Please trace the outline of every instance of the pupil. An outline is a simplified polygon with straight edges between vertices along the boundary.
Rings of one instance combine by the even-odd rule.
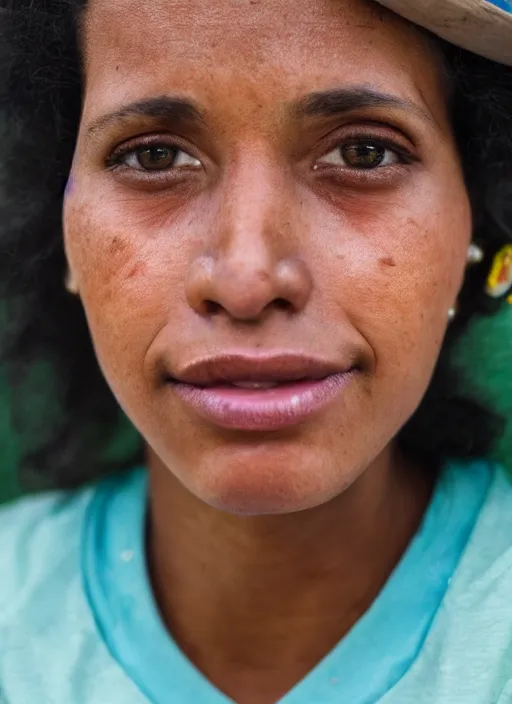
[[[138,158],[142,167],[149,170],[155,170],[168,168],[173,165],[176,153],[173,149],[167,147],[155,146],[145,148],[139,152]]]
[[[361,143],[359,144],[354,144],[343,147],[343,156],[346,162],[350,165],[359,168],[371,168],[379,166],[385,158],[385,147],[375,144]]]

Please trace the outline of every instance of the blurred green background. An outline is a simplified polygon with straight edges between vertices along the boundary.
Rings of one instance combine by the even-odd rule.
[[[512,472],[512,306],[508,306],[496,315],[476,321],[459,344],[457,352],[457,360],[464,373],[466,384],[496,408],[509,420],[506,432],[496,449],[494,459],[502,463]],[[10,401],[10,393],[0,376],[0,502],[8,500],[18,495],[20,490],[16,475],[17,459],[19,455],[19,440],[11,425],[9,409]],[[133,445],[133,436],[126,440]]]

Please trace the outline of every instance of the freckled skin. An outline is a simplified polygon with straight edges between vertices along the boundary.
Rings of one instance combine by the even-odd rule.
[[[73,169],[74,190],[66,202],[64,217],[66,252],[83,301],[101,368],[122,406],[167,468],[200,499],[229,511],[256,513],[292,511],[322,504],[390,455],[391,439],[415,410],[429,382],[447,324],[447,313],[460,289],[471,228],[470,211],[431,48],[412,27],[368,3],[292,0],[252,5],[226,0],[206,8],[200,1],[156,0],[151,5],[133,0],[92,0],[86,19],[86,88],[83,117]],[[176,368],[195,358],[237,347],[248,349],[292,349],[336,359],[346,339],[359,346],[366,366],[344,395],[315,419],[278,437],[253,439],[217,431],[190,413],[169,391],[157,388],[153,371],[163,356]],[[314,177],[311,164],[335,145],[321,142],[340,125],[315,119],[298,124],[285,107],[309,93],[349,85],[368,85],[413,102],[429,116],[430,122],[409,114],[368,110],[347,120],[351,129],[380,119],[392,135],[397,127],[407,134],[417,160],[381,187]],[[178,135],[193,147],[204,168],[180,186],[152,190],[128,184],[103,166],[113,146],[151,131],[168,136],[169,130],[133,120],[89,138],[86,129],[96,118],[134,99],[175,94],[193,100],[205,114],[205,124]],[[204,303],[215,299],[223,314],[208,316]],[[294,315],[271,303],[278,298],[289,300]]]

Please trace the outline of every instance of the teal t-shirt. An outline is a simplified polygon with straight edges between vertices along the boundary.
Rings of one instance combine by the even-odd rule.
[[[0,704],[227,704],[231,701],[209,683],[183,655],[161,623],[148,581],[143,541],[147,492],[144,471],[134,471],[80,492],[25,499],[0,510]],[[484,462],[448,465],[442,473],[420,529],[374,604],[347,636],[299,683],[281,700],[281,704],[368,704],[379,701],[383,704],[512,704],[512,486],[503,471]]]

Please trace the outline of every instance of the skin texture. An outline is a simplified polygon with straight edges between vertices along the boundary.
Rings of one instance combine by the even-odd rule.
[[[165,621],[186,653],[218,687],[243,704],[274,702],[306,673],[364,613],[397,562],[421,519],[431,488],[424,474],[397,455],[392,439],[416,409],[428,385],[463,276],[471,230],[470,208],[453,139],[437,59],[431,46],[416,29],[391,14],[361,0],[278,0],[271,2],[224,0],[206,5],[198,0],[91,0],[84,22],[85,76],[84,111],[64,214],[65,243],[72,282],[83,302],[100,365],[118,401],[147,441],[151,488],[149,556],[155,591]],[[340,365],[358,365],[346,389],[322,412],[298,427],[266,435],[222,430],[197,417],[163,381],[162,370],[175,375],[193,360],[237,349],[252,352],[284,350],[318,355]],[[299,115],[299,108],[312,93],[369,86],[408,105],[369,106],[331,115]],[[185,150],[175,171],[144,173],[126,164],[108,166],[118,145],[139,146],[148,141]],[[185,99],[196,105],[202,119],[154,119],[137,115],[114,120],[104,117],[135,101],[164,96]],[[341,162],[339,147],[356,139],[392,143],[385,166],[363,172]]]

